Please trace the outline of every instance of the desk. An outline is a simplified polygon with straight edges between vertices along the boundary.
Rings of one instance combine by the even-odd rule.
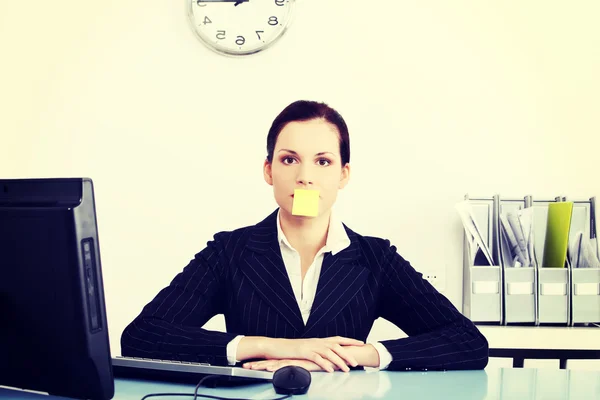
[[[520,326],[505,326],[477,325],[477,327],[486,338],[488,340],[490,348],[513,348],[538,349],[592,350],[600,352],[600,328],[596,327],[560,327],[540,326],[536,327]]]
[[[477,325],[478,328],[488,341],[490,349],[489,353],[490,357],[508,357],[513,359],[513,367],[523,367],[524,359],[560,359],[560,368],[565,369],[567,365],[567,360],[580,359],[595,359],[600,360],[600,327],[552,327],[540,326],[536,327],[516,326],[491,326]]]
[[[341,400],[360,399],[477,400],[544,400],[548,399],[567,400],[600,400],[600,372],[550,369],[520,369],[504,368],[479,371],[418,372],[354,371],[346,374],[340,372],[332,373],[312,373],[313,380],[308,393],[302,396],[294,396],[293,399],[337,399]],[[195,386],[145,381],[117,379],[115,383],[116,389],[115,400],[140,400],[143,395],[156,392],[192,393]],[[277,397],[270,382],[236,389],[201,389],[200,393],[228,397],[260,399],[271,399]],[[57,400],[61,398],[52,397],[0,388],[0,399]],[[177,400],[192,399],[186,397],[153,397],[152,400]]]

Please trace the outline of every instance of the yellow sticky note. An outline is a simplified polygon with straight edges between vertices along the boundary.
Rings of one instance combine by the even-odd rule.
[[[292,211],[292,215],[301,216],[307,216],[314,217],[318,216],[319,206],[319,190],[295,189],[294,191],[294,195]]]

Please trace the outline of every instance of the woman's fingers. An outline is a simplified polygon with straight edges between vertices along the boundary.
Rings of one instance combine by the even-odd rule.
[[[355,368],[358,364],[357,360],[352,356],[350,355],[348,351],[341,346],[337,344],[335,344],[331,349],[349,365]]]
[[[325,359],[324,361],[328,367],[329,368],[324,371],[332,372],[339,369],[339,368],[328,360]],[[316,370],[323,370],[322,368],[318,366],[318,365],[306,360],[302,360],[312,365],[314,365],[315,368],[319,368]],[[302,366],[304,365],[299,365]]]
[[[337,354],[331,349],[327,349],[323,355],[321,356],[324,358],[330,361],[340,369],[345,372],[349,372],[349,368],[345,361]]]
[[[290,365],[297,365],[305,368],[311,371],[320,371],[333,372],[340,369],[339,367],[327,359],[323,359],[323,364],[321,365],[311,361],[307,360],[288,360]],[[322,365],[326,366],[324,369]]]
[[[331,372],[339,368],[327,359],[322,359],[322,364],[320,365],[314,362],[307,360],[266,360],[244,363],[243,367],[247,369],[260,370],[275,371],[285,366],[292,365],[300,366],[310,371],[318,371],[323,370]]]
[[[332,363],[327,360],[326,361],[323,357],[316,353],[314,353],[310,361],[314,362],[316,364],[322,369],[328,372],[333,372],[334,370]]]
[[[262,361],[257,361],[243,364],[243,367],[247,369],[259,370],[263,370],[267,368],[269,365],[273,364],[279,360],[264,360]]]
[[[362,341],[350,338],[349,338],[337,336],[333,337],[330,337],[325,340],[332,341],[339,345],[345,346],[352,345],[359,346],[364,345],[364,342]]]
[[[293,360],[265,360],[244,364],[243,367],[248,369],[257,370],[266,370],[272,372],[277,370],[285,366],[293,364]]]
[[[287,365],[290,365],[290,363],[285,360],[278,360],[278,361],[268,364],[265,369],[268,371],[273,372]]]
[[[258,364],[256,363],[252,363],[248,362],[250,363],[245,363],[241,366],[243,366],[243,368],[249,369],[253,369],[254,365]]]

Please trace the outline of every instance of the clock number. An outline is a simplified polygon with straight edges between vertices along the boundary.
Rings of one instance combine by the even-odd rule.
[[[273,16],[269,17],[269,19],[268,24],[272,26],[274,26],[278,24],[278,20],[276,16]]]
[[[203,22],[204,26],[205,25],[209,23],[213,23],[212,22],[206,15]]]
[[[260,34],[265,32],[263,31],[256,31],[256,33],[258,37],[259,40],[261,40],[261,38]]]
[[[237,36],[237,38],[235,42],[236,42],[236,44],[240,46],[244,44],[245,42],[245,38],[242,36]]]
[[[275,0],[275,4],[278,6],[284,6],[285,0]]]
[[[216,34],[217,39],[222,40],[226,38],[226,31],[222,30],[218,30],[220,31],[217,31],[217,36]]]

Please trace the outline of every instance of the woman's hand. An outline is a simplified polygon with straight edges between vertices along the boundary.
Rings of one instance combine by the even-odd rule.
[[[243,367],[247,369],[258,370],[264,370],[273,372],[285,366],[292,365],[302,367],[309,371],[323,371],[322,367],[315,363],[307,360],[286,359],[284,360],[265,360],[253,362],[250,362],[243,364]],[[325,359],[325,363],[330,367],[331,371],[339,369],[336,366]]]
[[[346,349],[342,346],[362,346],[364,342],[354,339],[336,336],[337,337],[304,339],[271,339],[266,343],[263,358],[270,360],[306,360],[318,365],[321,369],[332,373],[336,368],[346,372],[349,371],[348,364],[353,367],[358,365],[356,358]]]
[[[348,346],[344,347],[345,351],[352,357],[358,361],[359,365],[369,367],[380,367],[380,361],[379,354],[376,348],[371,344],[367,344],[362,346]]]

